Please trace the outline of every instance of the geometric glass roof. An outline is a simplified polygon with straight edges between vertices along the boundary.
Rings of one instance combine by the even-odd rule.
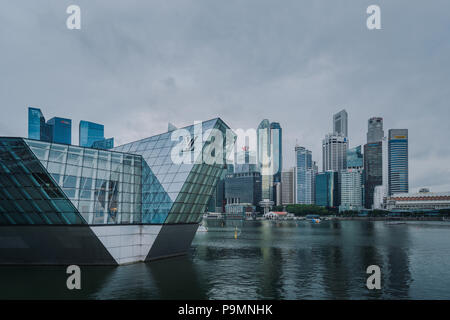
[[[143,193],[142,205],[143,209],[143,223],[198,223],[205,211],[207,203],[225,167],[225,151],[222,163],[208,164],[195,158],[199,154],[194,151],[195,148],[183,150],[184,155],[191,159],[190,163],[181,163],[173,161],[173,151],[182,139],[177,139],[176,130],[115,147],[113,150],[141,155],[144,161],[142,189]],[[219,117],[196,125],[192,125],[178,130],[184,130],[191,140],[186,145],[200,146],[202,155],[211,140],[209,129],[218,129],[225,138],[226,132],[229,128]],[[196,141],[196,136],[201,132],[202,141]],[[225,140],[223,146],[225,149]]]
[[[86,224],[86,222],[72,203],[54,180],[48,173],[26,144],[22,138],[10,138],[2,137],[0,140],[0,224],[31,225],[39,225],[56,224],[60,225],[71,224]]]

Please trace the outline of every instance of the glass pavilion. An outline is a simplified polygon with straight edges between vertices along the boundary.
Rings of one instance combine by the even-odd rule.
[[[170,151],[181,141],[171,138],[172,131],[161,134],[117,147],[112,150],[101,150],[20,138],[0,137],[0,224],[5,225],[74,225],[178,224],[199,223],[215,186],[225,167],[225,151],[221,163],[208,164],[203,162],[183,163],[173,163]],[[218,129],[225,137],[228,127],[221,119],[217,118],[201,123],[201,130],[203,137],[201,147],[203,151],[213,139],[208,136],[209,129]],[[194,125],[182,128],[194,137]],[[193,152],[190,148],[187,152]]]

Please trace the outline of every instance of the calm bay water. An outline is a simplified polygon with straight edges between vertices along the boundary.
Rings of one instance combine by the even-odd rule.
[[[64,267],[0,267],[0,299],[255,299],[450,299],[450,222],[410,222],[398,225],[389,225],[381,221],[324,221],[320,225],[308,222],[240,221],[227,221],[223,227],[220,221],[208,221],[209,232],[197,233],[188,256],[117,267],[82,267],[82,291],[68,291],[65,285],[67,277]],[[380,265],[382,274],[382,290],[370,291],[365,286],[367,276],[365,270],[371,264]],[[236,226],[239,234],[235,240]]]

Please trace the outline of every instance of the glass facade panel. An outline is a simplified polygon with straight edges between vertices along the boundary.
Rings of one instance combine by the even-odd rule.
[[[112,149],[114,146],[114,138],[107,138],[109,139],[104,139],[93,142],[92,147],[92,148],[101,149]]]
[[[134,216],[139,217],[142,213],[141,174],[142,158],[138,155],[127,155],[110,151],[101,151],[85,148],[47,143],[41,143],[40,149],[49,149],[48,157],[53,160],[48,162],[47,168],[56,183],[59,183],[65,195],[79,211],[85,220],[91,224],[111,224],[136,222],[142,220],[138,218],[130,219]],[[43,163],[46,159],[42,152],[34,153]],[[26,140],[30,147],[36,148],[34,141]],[[140,196],[132,196],[136,191]],[[122,214],[126,215],[125,219],[120,218]],[[54,189],[48,193],[54,195]],[[125,170],[129,174],[122,174]]]
[[[73,205],[61,191],[55,180],[49,175],[29,147],[25,144],[23,139],[11,138],[0,138],[0,223],[5,224],[85,224],[86,222],[80,215],[77,210]],[[38,144],[33,141],[32,148],[39,148]],[[39,153],[41,156],[46,157],[46,153]]]
[[[326,172],[320,173],[316,176],[315,193],[315,204],[319,206],[328,207],[336,207],[339,205],[338,196],[338,172],[328,171]]]
[[[171,139],[171,133],[163,133],[163,134],[125,145],[113,149],[118,151],[134,153],[142,155],[144,161],[142,165],[142,223],[188,223],[198,223],[206,209],[206,204],[210,197],[217,181],[224,168],[224,164],[210,165],[205,164],[173,163],[171,156],[171,150],[181,141]],[[221,131],[225,137],[225,130],[229,128],[219,119],[214,119],[202,123],[202,132],[206,136],[206,130],[215,128]],[[188,130],[192,138],[194,132],[194,125],[182,129]],[[190,160],[195,160],[193,149],[188,149]],[[208,142],[201,144],[202,152]],[[204,141],[209,141],[209,137],[202,136]],[[123,180],[128,181],[128,177]]]

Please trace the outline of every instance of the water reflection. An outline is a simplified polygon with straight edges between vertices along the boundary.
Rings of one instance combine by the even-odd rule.
[[[385,279],[388,288],[387,293],[391,296],[397,297],[403,299],[409,299],[409,291],[411,276],[409,269],[409,237],[408,228],[402,228],[400,225],[396,226],[395,225],[388,228],[390,232],[387,232],[387,240],[389,244],[387,247],[387,271]]]
[[[449,225],[423,226],[419,224],[389,225],[383,222],[357,221],[325,221],[317,225],[308,222],[240,221],[208,221],[208,232],[196,234],[189,256],[117,267],[82,267],[82,291],[65,289],[67,276],[64,267],[0,267],[0,299],[223,299],[372,299],[376,298],[399,299],[450,299],[450,244],[447,240],[450,229]],[[382,290],[367,290],[366,285],[366,268],[371,264],[380,265],[382,274]]]
[[[20,266],[2,266],[0,269],[0,299],[81,299],[89,297],[97,292],[111,276],[116,270],[116,268],[106,267],[83,267],[82,272],[82,290],[68,290],[66,284],[67,277],[70,276],[66,272],[66,267],[58,266],[32,266],[28,267]]]
[[[250,277],[254,280],[246,285],[246,292],[251,297],[279,299],[308,299],[315,298],[338,299],[383,298],[407,298],[410,279],[408,253],[408,228],[403,228],[400,233],[388,225],[366,221],[327,221],[318,225],[305,222],[247,222],[246,233],[241,235],[234,244],[231,239],[234,222],[230,221],[222,222],[209,222],[210,232],[197,237],[195,244],[197,250],[195,260],[200,259],[229,261],[240,257],[240,262],[233,262],[232,268],[234,275],[228,272],[229,268],[228,264],[216,266],[215,273],[216,290],[210,292],[210,298],[232,298],[245,299],[248,295],[235,296],[237,290],[217,290],[218,287],[228,287],[232,284],[240,288]],[[371,291],[366,288],[367,267],[373,264],[380,265],[382,272],[382,281],[385,285],[384,289]],[[200,253],[204,250],[211,255],[205,256]],[[256,247],[252,246],[250,240],[256,241]],[[207,265],[200,265],[209,269]]]

